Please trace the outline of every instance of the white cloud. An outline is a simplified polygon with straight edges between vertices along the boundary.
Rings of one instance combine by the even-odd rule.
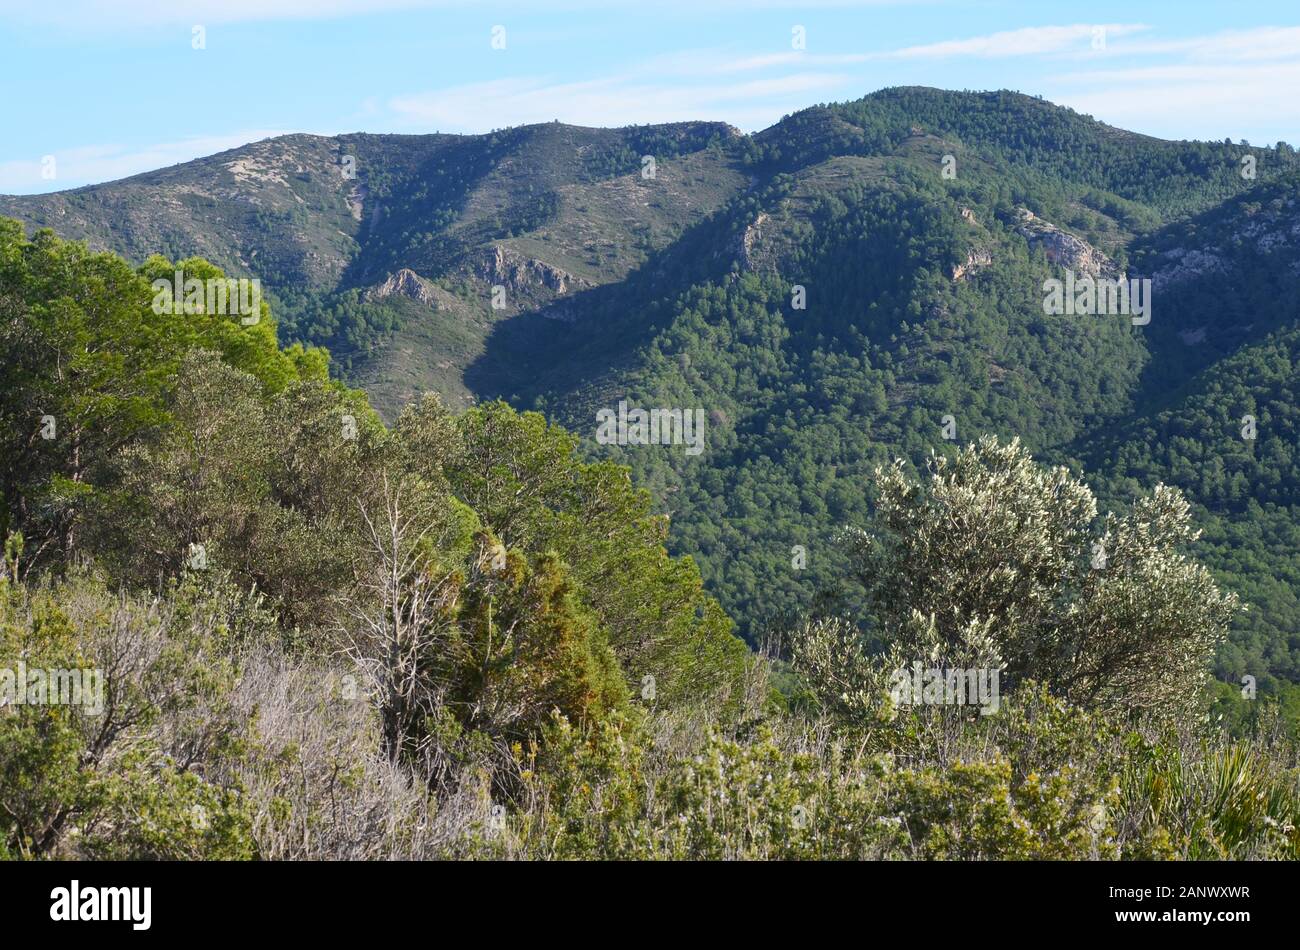
[[[58,25],[65,28],[90,30],[117,29],[133,25],[155,23],[228,23],[271,20],[325,19],[389,11],[465,4],[467,0],[319,0],[132,0],[128,2],[105,2],[101,0],[61,0],[57,3],[35,4],[27,0],[0,0],[0,17],[19,21]]]
[[[798,72],[789,75],[730,83],[689,83],[665,86],[636,73],[581,82],[555,83],[540,77],[514,78],[467,84],[391,99],[388,106],[407,124],[440,131],[482,131],[493,128],[558,120],[572,124],[614,126],[702,119],[722,120],[747,128],[761,128],[806,103],[812,94],[844,86],[849,77],[825,72]]]
[[[33,3],[29,0],[0,0],[0,17],[18,21],[58,25],[67,29],[95,30],[116,29],[148,23],[228,23],[275,20],[318,20],[406,10],[484,7],[488,10],[537,12],[537,0],[499,0],[489,5],[476,0],[124,0],[59,0],[53,3]],[[656,7],[680,7],[695,12],[745,12],[756,8],[801,10],[938,4],[949,0],[656,0]],[[547,0],[546,13],[627,7],[643,7],[646,0]]]
[[[1213,34],[1170,40],[1140,40],[1136,42],[1126,42],[1116,47],[1114,51],[1130,56],[1155,56],[1179,54],[1190,61],[1260,61],[1300,57],[1300,27],[1270,27],[1225,31]]]
[[[1300,98],[1280,93],[1285,89],[1300,88],[1300,62],[1262,65],[1165,65],[1069,74],[1056,78],[1063,85],[1048,98],[1117,126],[1143,129],[1162,136],[1210,139],[1253,137],[1246,134],[1247,128],[1262,129],[1270,142],[1280,139],[1294,140],[1295,123],[1300,120]]]
[[[704,74],[748,71],[785,66],[835,66],[887,60],[938,60],[965,57],[992,59],[1071,53],[1099,57],[1110,51],[1115,40],[1150,29],[1144,24],[1075,24],[1024,28],[985,35],[889,50],[828,54],[803,51],[789,51],[738,57],[723,50],[692,50],[647,60],[642,67],[669,72]],[[1243,37],[1236,43],[1242,48],[1260,48],[1274,37]],[[1199,41],[1180,41],[1209,49],[1212,37]],[[1093,48],[1096,31],[1102,31],[1105,46]]]
[[[1165,40],[1149,39],[1115,44],[1110,51],[1135,65],[1077,70],[1048,77],[1044,91],[1050,99],[1119,126],[1140,128],[1153,134],[1207,139],[1240,138],[1294,139],[1295,122],[1300,121],[1300,99],[1286,92],[1300,87],[1300,28],[1261,27]]]
[[[1116,125],[1168,137],[1289,137],[1300,115],[1300,98],[1284,94],[1300,85],[1300,28],[1260,28],[1167,39],[1151,35],[1142,24],[1106,24],[1106,48],[1094,51],[1092,24],[1033,27],[892,50],[832,53],[691,48],[626,64],[617,74],[580,80],[534,75],[462,83],[403,95],[375,94],[359,104],[358,123],[374,130],[474,132],[557,119],[574,124],[612,126],[700,119],[723,120],[747,130],[758,130],[815,101],[853,98],[876,87],[852,64],[909,62],[928,64],[958,58],[1028,60],[1037,90],[1049,98]],[[137,147],[91,146],[57,153],[59,177],[53,184],[40,179],[40,156],[0,163],[0,192],[29,193],[114,179],[192,159],[278,133],[256,130]],[[259,5],[233,0],[231,16],[258,6],[276,13],[352,9],[353,1],[266,0]],[[1036,57],[1089,65],[1045,78]],[[1023,75],[1010,74],[999,84],[1023,87]],[[389,8],[425,0],[376,0]]]
[[[837,53],[790,51],[747,53],[715,49],[694,49],[653,57],[627,66],[620,75],[564,83],[534,76],[463,84],[389,99],[389,108],[405,127],[445,131],[475,131],[558,119],[580,125],[619,125],[717,118],[747,129],[759,129],[818,99],[859,96],[870,88],[837,68],[890,59],[932,59],[959,56],[1004,57],[1057,53],[1070,48],[1090,49],[1094,32],[1093,24],[1030,28],[898,50]],[[1106,24],[1107,39],[1147,29],[1140,24]],[[740,82],[727,79],[744,73],[755,77]]]
[[[1105,42],[1149,28],[1140,24],[1076,24],[1061,26],[1030,27],[969,38],[908,47],[878,54],[879,58],[902,59],[940,59],[958,57],[1000,58],[1050,54],[1070,50],[1090,50],[1095,30],[1104,30]]]
[[[285,133],[279,130],[247,130],[228,134],[188,138],[180,141],[139,146],[105,145],[85,146],[53,152],[56,179],[48,180],[41,178],[43,156],[34,156],[29,160],[0,161],[0,194],[29,194],[69,189],[86,184],[110,181],[188,161]]]

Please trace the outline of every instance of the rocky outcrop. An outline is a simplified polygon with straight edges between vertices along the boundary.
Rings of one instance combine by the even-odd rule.
[[[362,220],[365,203],[369,196],[368,186],[358,179],[345,199],[352,217],[358,222]]]
[[[575,323],[578,318],[578,313],[574,307],[564,302],[557,302],[556,304],[547,306],[537,311],[537,315],[544,319],[556,321],[562,323]]]
[[[559,295],[575,290],[595,286],[590,282],[540,260],[531,259],[498,245],[492,245],[474,268],[476,274],[490,284],[504,286],[510,291],[521,293],[530,293],[543,290]]]
[[[407,268],[403,268],[387,278],[383,283],[372,288],[366,294],[366,299],[371,301],[382,300],[395,296],[403,296],[431,306],[437,306],[434,284]]]
[[[1162,250],[1153,277],[1153,287],[1158,290],[1202,277],[1228,273],[1232,268],[1231,260],[1244,247],[1261,256],[1270,256],[1279,270],[1290,260],[1289,272],[1300,275],[1300,260],[1295,259],[1300,252],[1300,218],[1297,214],[1295,198],[1285,201],[1275,201],[1263,207],[1245,208],[1245,219],[1235,222],[1235,226],[1221,231],[1214,242],[1195,248],[1178,246]]]
[[[752,270],[758,266],[754,251],[756,243],[762,240],[762,228],[770,219],[768,214],[760,211],[753,223],[746,227],[739,239],[736,253],[745,269]]]
[[[1103,277],[1112,279],[1122,276],[1119,267],[1106,255],[1085,241],[1036,216],[1033,212],[1025,208],[1018,208],[1019,222],[1016,231],[1025,237],[1031,247],[1041,248],[1049,261],[1061,267],[1069,269],[1081,276],[1086,274],[1094,278]]]
[[[977,246],[968,250],[964,261],[953,265],[949,277],[954,281],[960,281],[966,279],[982,268],[991,265],[993,261],[991,251]],[[972,209],[968,207],[960,207],[960,217],[969,224],[978,226],[978,222]]]
[[[1179,247],[1164,251],[1161,255],[1162,262],[1152,276],[1153,289],[1158,291],[1203,275],[1227,271],[1227,265],[1224,259],[1213,253],[1197,249],[1190,250]]]
[[[980,249],[972,249],[968,251],[965,262],[954,265],[950,276],[953,281],[963,280],[979,269],[992,264],[992,257],[990,252]]]

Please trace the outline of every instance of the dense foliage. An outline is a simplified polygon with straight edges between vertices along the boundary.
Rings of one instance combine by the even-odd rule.
[[[586,444],[590,453],[628,463],[672,518],[672,548],[695,556],[712,591],[753,642],[770,619],[800,613],[848,582],[838,532],[870,514],[871,498],[859,488],[874,467],[901,457],[911,468],[986,434],[1019,439],[1037,456],[1085,474],[1104,506],[1121,512],[1160,481],[1182,490],[1201,534],[1195,551],[1246,605],[1219,650],[1214,673],[1232,685],[1248,674],[1290,706],[1295,689],[1300,551],[1296,544],[1294,350],[1300,270],[1300,176],[1293,148],[1164,141],[1133,135],[1025,95],[900,89],[802,112],[736,145],[755,184],[622,282],[577,297],[578,321],[540,331],[501,327],[472,381],[519,404],[540,407],[578,432],[593,433],[594,411],[619,404],[703,408],[708,418],[706,453]],[[1154,319],[1137,327],[1121,316],[1076,318],[1045,315],[1040,287],[1067,268],[1110,267],[1153,281]],[[1050,244],[1026,234],[1025,211],[1077,243],[1078,259],[1049,258]],[[1255,421],[1255,437],[1241,436],[1247,414]],[[1243,156],[1254,160],[1255,177],[1243,174]],[[955,160],[953,177],[942,175],[946,155]]]
[[[868,630],[826,608],[783,629],[774,654],[751,654],[689,560],[666,553],[667,524],[620,465],[582,461],[573,434],[498,401],[455,414],[427,396],[385,428],[361,394],[329,380],[322,351],[278,345],[269,307],[251,325],[225,313],[156,314],[148,280],[175,267],[159,258],[140,266],[4,222],[0,227],[0,346],[5,548],[0,581],[0,669],[99,670],[104,688],[100,705],[7,701],[0,710],[0,857],[257,858],[499,857],[560,858],[1294,858],[1300,855],[1299,753],[1272,704],[1260,702],[1233,726],[1249,739],[1234,742],[1210,713],[1202,681],[1233,602],[1183,550],[1193,534],[1179,494],[1163,489],[1097,528],[1110,560],[1096,568],[1092,493],[1064,470],[1039,469],[1019,446],[987,441],[935,466],[925,485],[898,466],[873,474],[879,514],[844,544],[846,570],[859,575]],[[1008,675],[996,716],[945,705],[894,706],[879,687],[892,662],[909,658],[984,663]],[[838,489],[861,511],[867,476]],[[194,258],[179,264],[187,275],[220,276],[212,265]]]

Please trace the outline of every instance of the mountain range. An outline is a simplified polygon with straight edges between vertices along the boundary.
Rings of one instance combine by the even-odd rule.
[[[37,196],[0,197],[0,213],[132,259],[204,257],[232,276],[260,278],[283,340],[327,347],[338,372],[390,419],[426,389],[457,407],[497,398],[542,413],[582,436],[585,452],[627,463],[670,520],[673,552],[692,555],[714,594],[752,640],[793,612],[842,598],[840,530],[866,517],[866,474],[898,456],[913,465],[986,433],[1019,438],[1040,458],[1082,472],[1105,507],[1119,509],[1160,480],[1184,490],[1203,532],[1197,553],[1247,604],[1217,662],[1220,678],[1260,677],[1262,688],[1300,682],[1300,157],[1286,143],[1171,142],[1134,134],[1021,93],[897,88],[801,111],[752,136],[712,121],[602,129],[543,123],[480,135],[287,135],[117,182]],[[597,441],[597,413],[621,406],[703,412],[706,450]],[[1048,313],[1043,300],[1050,280],[1149,280],[1149,323],[1121,314]]]

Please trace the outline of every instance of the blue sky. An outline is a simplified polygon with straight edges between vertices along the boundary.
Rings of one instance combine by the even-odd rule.
[[[1119,126],[1167,138],[1247,139],[1253,144],[1300,143],[1300,11],[1293,2],[1191,3],[851,2],[847,0],[635,0],[475,3],[446,0],[0,0],[0,193],[36,193],[115,179],[285,132],[474,132],[551,119],[594,126],[696,119],[722,120],[752,132],[812,103],[856,98],[883,86],[917,84],[959,89],[1011,88],[1045,97]],[[44,157],[54,156],[55,179],[41,178]],[[504,49],[492,48],[495,27],[504,27]],[[204,49],[195,49],[195,26],[203,27]],[[804,48],[796,48],[796,27],[803,27]]]

